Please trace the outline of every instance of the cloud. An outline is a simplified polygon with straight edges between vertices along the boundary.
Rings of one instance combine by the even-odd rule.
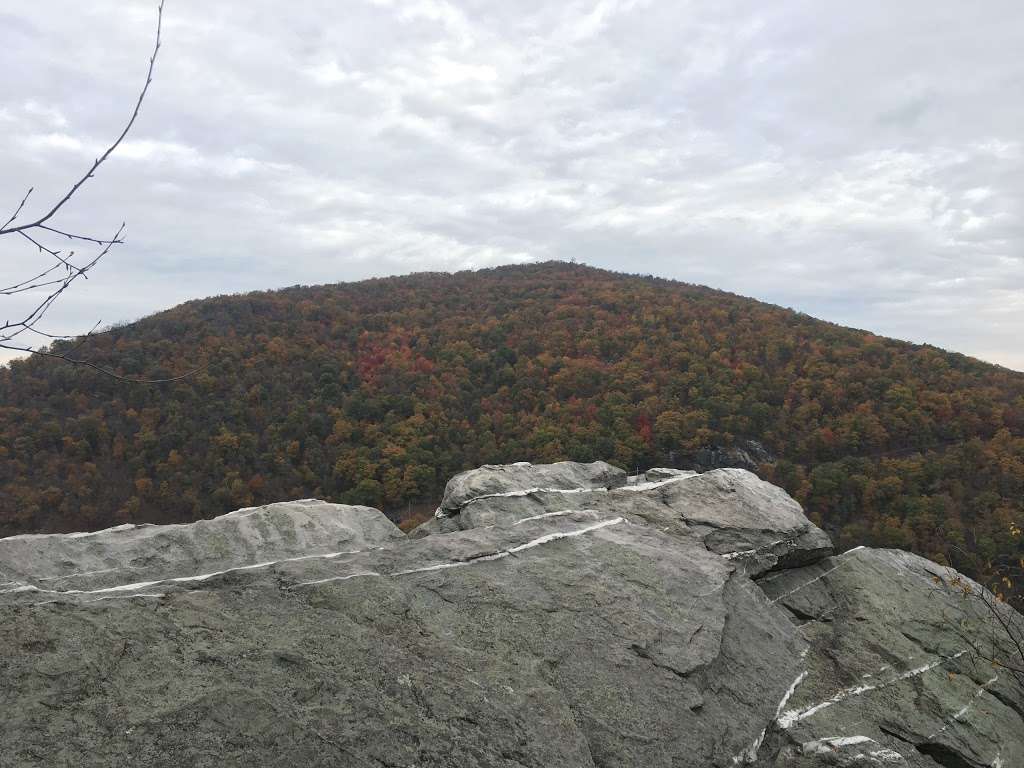
[[[809,0],[704,3],[633,0],[498,3],[493,0],[376,0],[338,5],[322,0],[287,7],[265,0],[209,4],[175,0],[166,7],[165,42],[150,95],[128,141],[70,208],[62,223],[103,233],[127,219],[129,242],[102,262],[89,286],[54,310],[55,331],[88,328],[96,319],[127,320],[196,296],[423,270],[451,270],[558,257],[707,284],[793,307],[829,320],[958,350],[1023,370],[1024,294],[1024,103],[1014,97],[1024,83],[1024,11],[1008,0],[980,4],[884,3],[879,0],[823,8]],[[0,157],[0,177],[12,207],[29,184],[39,205],[61,192],[119,130],[143,76],[156,8],[151,2],[51,0],[7,12],[0,66],[14,74],[0,103],[0,140],[15,150]],[[4,277],[25,254],[0,243]]]

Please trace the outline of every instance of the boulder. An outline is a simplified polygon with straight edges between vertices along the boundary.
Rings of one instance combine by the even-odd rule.
[[[690,473],[670,475],[664,480],[610,488],[588,489],[529,488],[510,493],[463,497],[459,511],[449,517],[458,527],[464,529],[493,525],[498,522],[559,513],[566,510],[593,509],[619,514],[629,514],[653,524],[672,527],[679,536],[698,537],[709,550],[741,563],[752,576],[779,566],[791,567],[816,560],[832,553],[831,543],[826,534],[807,520],[798,504],[782,490],[741,469],[721,469],[702,474]],[[428,535],[436,526],[417,528],[416,535]]]
[[[265,562],[360,550],[404,540],[402,532],[375,508],[341,505],[307,499],[238,510],[215,518],[182,525],[124,525],[91,533],[23,535],[0,539],[0,582],[63,590],[100,587],[174,577],[194,577],[199,574],[249,567]]]
[[[745,472],[728,470],[616,488],[596,487],[592,475],[576,488],[464,493],[457,514],[435,520],[419,539],[401,537],[376,510],[302,501],[289,514],[295,541],[247,511],[188,526],[124,528],[91,535],[0,539],[0,697],[0,763],[6,766],[294,766],[676,767],[900,765],[929,768],[1024,765],[1024,687],[1006,671],[986,668],[963,627],[985,638],[984,627],[956,622],[964,607],[945,569],[905,553],[862,549],[833,557],[827,540],[788,496]],[[104,574],[85,573],[110,562],[127,566]]]
[[[1019,650],[989,611],[998,611],[1017,637],[1024,637],[1024,619],[973,582],[926,559],[902,551],[859,548],[807,567],[771,574],[758,581],[772,605],[786,608],[810,645],[805,664],[765,739],[765,753],[774,757],[763,765],[815,768],[829,766],[906,766],[968,768],[1024,766],[1024,674],[993,665],[989,657],[1024,661]]]
[[[448,481],[438,511],[438,517],[457,514],[468,501],[485,496],[518,493],[538,489],[604,489],[626,485],[626,472],[599,460],[588,464],[565,461],[551,464],[532,464],[528,462],[520,462],[508,465],[487,465],[458,474]]]

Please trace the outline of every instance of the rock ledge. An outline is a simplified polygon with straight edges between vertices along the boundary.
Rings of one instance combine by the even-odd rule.
[[[1024,765],[1024,685],[976,657],[954,619],[963,615],[963,602],[935,582],[949,575],[933,563],[899,551],[859,549],[839,555],[788,495],[741,469],[682,474],[658,470],[628,486],[625,473],[605,463],[487,466],[451,479],[438,517],[405,538],[378,510],[307,500],[244,510],[187,526],[125,526],[91,534],[0,539],[0,765],[281,766],[657,766],[909,766],[935,768]]]

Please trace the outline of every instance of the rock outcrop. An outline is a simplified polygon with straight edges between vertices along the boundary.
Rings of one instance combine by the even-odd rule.
[[[425,524],[414,532],[413,537],[493,525],[529,518],[551,517],[567,510],[600,510],[612,515],[625,514],[672,532],[681,540],[694,540],[713,552],[743,565],[747,574],[754,575],[781,565],[790,566],[815,561],[833,552],[827,535],[807,520],[798,504],[780,489],[743,470],[726,469],[703,473],[654,474],[665,479],[609,488],[538,488],[525,481],[522,488],[509,483],[505,491],[463,501],[458,512]]]
[[[7,766],[538,766],[908,766],[934,768],[1024,765],[1024,687],[1011,674],[982,660],[955,619],[963,614],[962,597],[941,585],[945,569],[904,552],[860,549],[834,556],[827,538],[785,493],[742,470],[663,475],[627,486],[625,474],[607,464],[485,467],[452,479],[438,518],[406,538],[376,510],[308,501],[244,510],[189,526],[124,527],[87,535],[14,537],[0,543],[0,765]]]
[[[23,535],[0,539],[0,581],[15,586],[67,590],[123,585],[127,583],[175,578],[195,579],[198,575],[265,566],[274,562],[364,550],[403,540],[403,534],[377,510],[369,507],[339,505],[311,499],[240,509],[210,520],[180,525],[124,525],[91,533]]]
[[[800,681],[774,721],[770,753],[777,750],[775,761],[767,765],[804,767],[881,765],[938,766],[945,768],[1024,766],[1024,675],[995,667],[986,657],[989,636],[1004,646],[997,658],[1022,660],[991,616],[944,586],[949,570],[905,551],[859,548],[807,567],[770,574],[757,581],[772,605],[787,608],[810,646]],[[1020,616],[995,603],[1018,634],[1023,627]],[[981,594],[982,587],[967,581],[974,596]]]
[[[605,489],[626,485],[627,477],[624,471],[602,461],[596,461],[589,464],[564,461],[552,464],[534,464],[527,462],[520,462],[508,465],[487,465],[458,474],[448,481],[438,511],[438,517],[455,515],[469,502],[490,497],[541,489],[579,490],[584,489]]]
[[[700,472],[721,468],[740,468],[755,472],[761,465],[774,462],[776,457],[762,444],[755,440],[740,440],[731,446],[707,445],[688,455],[681,456],[678,460],[687,467]]]

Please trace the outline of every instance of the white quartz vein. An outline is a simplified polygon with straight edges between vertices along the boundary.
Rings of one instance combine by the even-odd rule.
[[[76,572],[58,576],[35,578],[35,580],[41,582],[67,579],[79,576],[95,575],[99,574],[115,572],[134,569],[122,567],[111,568],[81,572]]]
[[[868,753],[868,756],[885,762],[905,764],[905,759],[902,754],[894,750],[887,748],[882,748]]]
[[[767,733],[767,725],[752,744],[739,754],[732,758],[733,765],[748,764],[753,763],[756,759],[761,746]],[[808,674],[807,670],[803,670],[793,681],[777,705],[774,719],[778,721],[783,709]],[[801,654],[801,659],[807,656],[808,647]]]
[[[627,485],[610,488],[599,487],[591,488],[573,488],[569,489],[542,487],[534,487],[504,492],[480,495],[466,501],[459,510],[465,509],[469,505],[478,501],[495,498],[522,497],[542,493],[560,494],[603,493],[646,491],[677,482],[688,480],[696,476],[679,476],[656,481],[652,481],[635,485]],[[445,511],[442,515],[456,514]]]
[[[145,527],[145,524],[140,525],[128,523],[92,532],[81,532],[57,534],[19,534],[3,538],[0,538],[0,542],[7,541],[48,538],[59,538],[74,539],[90,537],[108,533],[131,530],[136,528]]]
[[[961,720],[988,688],[999,680],[999,676],[994,676],[979,687],[968,702],[964,706],[945,722],[945,724],[937,731],[931,734],[928,738],[929,742],[937,736],[947,730],[953,723]]]
[[[790,596],[821,580],[843,566],[847,561],[840,559],[848,555],[864,548],[858,547],[845,552],[837,558],[840,562],[824,572],[791,590],[780,595],[770,600],[770,604],[774,604]]]
[[[841,736],[825,737],[801,744],[801,750],[803,754],[827,754],[843,747],[866,743],[877,743],[874,739],[861,735],[856,735],[852,736]]]
[[[578,513],[586,510],[565,510],[561,511],[549,512],[528,517],[519,519],[513,523],[513,526],[535,520],[560,516],[564,516]]]
[[[965,649],[949,657],[942,658],[920,667],[901,673],[890,679],[874,685],[868,684],[842,689],[828,699],[803,709],[797,709],[789,710],[776,719],[782,728],[786,729],[826,708],[850,698],[895,684],[904,680],[919,676],[953,659],[958,658],[966,653]]]
[[[301,582],[287,588],[292,589],[302,586],[308,586],[347,580],[360,577],[379,577],[385,575],[378,572],[372,571],[360,571],[348,575],[331,577],[316,580]]]
[[[356,554],[380,548],[375,547],[365,550],[354,550],[312,555],[306,555],[233,567],[218,571],[190,576],[172,577],[148,581],[137,582],[89,590],[57,590],[45,589],[30,585],[24,585],[11,589],[0,590],[0,594],[29,591],[50,594],[72,594],[79,595],[131,591],[148,588],[160,584],[199,582],[218,576],[234,572],[261,569],[280,564],[315,559],[332,559],[347,555]]]
[[[384,574],[370,571],[298,583],[289,587],[293,589],[298,587],[315,585],[345,580],[359,576],[379,577],[384,576],[398,576],[463,567],[478,563],[502,559],[532,548],[554,541],[578,536],[607,527],[624,523],[626,519],[617,517],[596,523],[592,525],[566,532],[556,532],[542,536],[520,545],[469,560],[451,561],[398,571],[388,574]]]
[[[724,559],[733,559],[744,556],[753,555],[770,548],[788,542],[788,539],[781,539],[779,540],[773,541],[755,548],[746,550],[732,552],[721,555]]]
[[[316,555],[308,555],[240,566],[203,574],[159,579],[88,590],[52,590],[25,584],[12,588],[0,590],[0,594],[26,592],[60,595],[86,595],[136,591],[163,584],[198,582],[229,573],[265,568],[284,563],[315,559],[329,559],[379,549],[375,547],[367,550],[355,550]],[[624,518],[617,517],[572,531],[551,533],[515,547],[472,560],[443,563],[397,572],[389,575],[397,576],[464,566],[477,562],[500,559],[555,540],[577,536],[596,530],[625,522]],[[345,580],[359,576],[377,576],[386,575],[371,571],[364,571],[359,573],[296,584],[295,587]]]
[[[134,593],[130,595],[113,595],[103,596],[86,602],[97,602],[105,600],[125,599],[144,598],[160,598],[165,596],[165,593]]]

